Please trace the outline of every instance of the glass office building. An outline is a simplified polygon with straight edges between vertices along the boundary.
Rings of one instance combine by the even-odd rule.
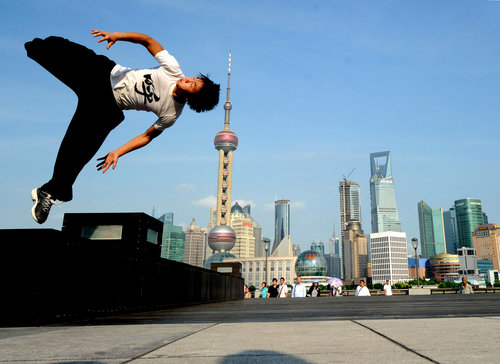
[[[372,233],[375,233],[388,231],[401,232],[401,223],[399,219],[398,211],[396,201],[394,182],[392,176],[392,168],[390,151],[370,153],[371,170],[370,187],[371,209],[371,219]]]
[[[361,210],[360,187],[358,183],[344,179],[339,182],[339,192],[340,214],[340,225],[341,233],[346,229],[346,225],[350,220],[361,221]]]
[[[443,217],[445,233],[446,248],[447,254],[457,254],[458,248],[458,234],[456,218],[455,208],[453,207],[448,211],[443,212]]]
[[[473,246],[472,234],[476,227],[483,224],[483,217],[481,200],[471,198],[467,198],[455,201],[455,208],[457,228],[459,247],[465,247],[472,248]]]
[[[290,200],[279,200],[275,202],[275,237],[272,252],[278,247],[280,243],[286,235],[290,235]]]
[[[174,260],[180,262],[184,262],[185,235],[182,226],[169,225],[165,224],[163,231],[162,244],[161,257],[167,259]]]
[[[445,242],[445,234],[442,208],[433,209],[423,201],[419,201],[418,204],[419,228],[422,247],[422,256],[425,258],[429,258],[437,254],[447,253]]]

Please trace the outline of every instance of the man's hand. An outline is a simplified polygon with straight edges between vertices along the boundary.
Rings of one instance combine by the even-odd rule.
[[[91,33],[95,37],[103,37],[97,41],[99,42],[108,41],[107,48],[108,49],[117,41],[126,41],[134,43],[140,44],[147,48],[151,55],[155,56],[158,53],[164,49],[156,40],[149,36],[145,34],[132,32],[109,32],[92,29]]]
[[[93,37],[97,37],[101,36],[102,38],[98,40],[98,43],[105,41],[109,42],[108,43],[106,48],[109,50],[110,48],[118,39],[115,33],[111,33],[109,32],[92,29],[90,34],[93,34]]]
[[[116,167],[119,156],[117,152],[116,151],[112,151],[105,156],[97,159],[98,161],[102,161],[96,165],[98,171],[103,170],[102,173],[105,173],[112,165],[113,171]]]

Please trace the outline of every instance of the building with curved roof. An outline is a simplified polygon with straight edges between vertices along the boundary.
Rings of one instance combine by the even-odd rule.
[[[429,257],[430,269],[432,274],[437,281],[443,281],[448,280],[453,281],[459,277],[458,273],[460,266],[458,255],[454,254],[448,254],[444,253],[442,254],[438,254],[430,258]]]

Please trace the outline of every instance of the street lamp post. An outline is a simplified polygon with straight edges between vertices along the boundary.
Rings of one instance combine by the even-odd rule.
[[[264,244],[264,246],[266,254],[265,271],[265,278],[266,284],[268,284],[269,286],[268,273],[268,252],[270,247],[270,243],[269,241],[265,241]]]
[[[412,238],[412,245],[415,251],[416,266],[417,284],[417,289],[419,286],[419,276],[418,267],[419,269],[418,262],[417,250],[418,246],[418,239],[416,238]]]

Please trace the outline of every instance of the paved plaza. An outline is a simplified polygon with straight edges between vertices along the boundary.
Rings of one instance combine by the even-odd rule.
[[[473,296],[454,295],[375,297],[361,297],[286,299],[253,299],[195,306],[168,310],[100,318],[95,320],[40,327],[14,328],[0,328],[0,362],[57,363],[246,363],[322,363],[337,362],[382,363],[386,362],[423,363],[500,363],[500,350],[498,346],[500,335],[500,294],[477,294]]]

